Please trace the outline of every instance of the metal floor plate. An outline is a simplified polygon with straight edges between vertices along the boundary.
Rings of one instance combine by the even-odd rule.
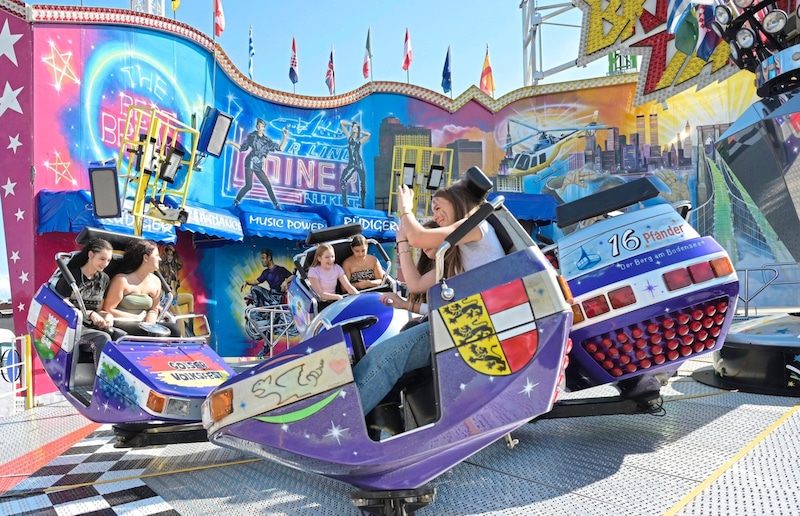
[[[795,440],[800,431],[800,413],[795,412],[798,399],[723,391],[691,380],[692,370],[710,365],[709,360],[692,360],[662,390],[665,412],[661,415],[626,415],[544,420],[520,428],[513,435],[520,443],[512,450],[502,441],[496,442],[429,484],[437,489],[435,502],[417,514],[576,515],[638,515],[789,514],[799,506],[800,453]],[[65,404],[41,407],[0,421],[0,458],[5,464],[0,471],[0,481],[14,479],[15,484],[0,497],[0,514],[79,514],[92,511],[104,514],[210,515],[214,514],[339,515],[360,513],[350,502],[351,486],[205,443],[185,444],[134,450],[113,449],[109,428],[92,426]],[[66,449],[53,452],[52,445],[68,435],[79,437],[81,430],[89,436]],[[569,397],[610,395],[609,387],[565,395]],[[56,492],[54,486],[73,486],[79,478],[89,485]],[[54,455],[43,465],[40,450],[49,447]]]

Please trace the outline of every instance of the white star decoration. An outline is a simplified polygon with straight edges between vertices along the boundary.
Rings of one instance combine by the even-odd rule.
[[[17,98],[19,93],[23,90],[24,86],[14,90],[8,82],[6,82],[2,96],[0,96],[0,118],[4,114],[6,110],[10,109],[23,115],[22,109]]]
[[[538,384],[538,382],[534,384],[531,383],[529,378],[526,378],[526,383],[522,391],[519,392],[519,394],[525,394],[530,398],[531,393]]]
[[[14,65],[18,65],[14,48],[15,43],[24,35],[22,34],[11,34],[9,27],[8,21],[6,18],[2,30],[0,30],[0,57],[5,55]]]
[[[325,437],[332,437],[336,440],[338,444],[341,444],[340,439],[343,436],[344,432],[348,430],[347,428],[342,429],[337,426],[331,420],[331,427],[325,435]]]
[[[11,256],[9,259],[15,263],[20,259],[19,255],[19,251],[13,251]]]
[[[13,149],[11,150],[13,151],[15,155],[18,147],[24,145],[20,142],[19,137],[19,132],[17,135],[13,136],[9,136],[9,145],[5,148],[9,149]]]
[[[18,311],[23,312],[25,309],[25,305],[24,303],[20,303],[17,308],[18,308]]]
[[[17,221],[23,220],[24,218],[24,211],[20,209],[19,208],[15,214]]]
[[[51,41],[50,44],[51,55],[42,59],[43,61],[50,66],[53,72],[54,79],[56,82],[54,85],[56,90],[60,91],[63,82],[65,78],[72,80],[75,84],[80,84],[80,81],[70,66],[70,62],[72,55],[71,51],[62,53],[56,48],[55,43]]]
[[[19,277],[20,280],[23,284],[28,281],[28,272],[24,272],[24,270]]]
[[[11,182],[10,178],[8,178],[6,184],[2,186],[2,189],[5,190],[5,197],[8,197],[10,195],[15,195],[14,189],[17,183],[15,182]]]

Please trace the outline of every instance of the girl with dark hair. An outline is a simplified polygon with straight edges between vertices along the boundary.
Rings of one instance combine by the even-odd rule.
[[[350,245],[353,254],[344,260],[342,267],[347,277],[352,285],[359,290],[380,286],[383,281],[385,273],[376,257],[368,254],[368,244],[366,238],[362,235],[355,235],[352,239]]]
[[[137,240],[130,244],[121,259],[114,263],[114,272],[103,307],[116,318],[115,326],[132,335],[148,335],[147,331],[140,327],[140,323],[154,324],[161,314],[159,305],[162,292],[160,279],[154,274],[159,268],[161,260],[157,245],[151,240]],[[180,331],[174,323],[160,322],[169,328],[172,336],[180,336]]]
[[[404,373],[431,365],[430,323],[426,321],[384,341],[370,350],[353,369],[354,378],[360,394],[362,408],[367,415],[389,393],[397,381]],[[407,243],[407,249],[398,249],[400,255],[410,251],[412,247],[437,249],[452,232],[479,206],[483,199],[470,189],[466,181],[458,181],[448,187],[438,190],[431,202],[434,221],[441,227],[435,228],[425,228],[416,219],[412,210],[414,206],[413,191],[403,184],[399,186],[398,203],[402,232],[398,234],[398,244]],[[451,277],[502,257],[505,253],[494,230],[487,221],[483,221],[463,238],[459,244],[450,250],[456,252],[449,258],[445,256],[446,276]]]
[[[403,272],[403,279],[409,291],[409,297],[405,299],[393,292],[381,294],[381,302],[399,309],[403,309],[427,316],[428,311],[427,298],[427,291],[435,282],[435,258],[436,248],[423,248],[414,266],[411,256],[412,248],[398,244],[396,252],[398,261]],[[426,228],[435,228],[439,225],[431,220],[422,225]],[[401,227],[397,234],[397,240],[403,242],[405,238]]]
[[[110,243],[102,239],[93,239],[79,252],[72,257],[67,265],[75,281],[87,312],[84,324],[89,326],[82,328],[80,339],[81,343],[88,343],[97,358],[104,344],[110,340],[109,333],[102,330],[110,330],[114,323],[113,315],[100,309],[102,303],[109,286],[109,277],[104,271],[111,261],[113,249]],[[75,305],[79,306],[76,295],[63,275],[57,282],[55,289],[60,295],[71,300]]]

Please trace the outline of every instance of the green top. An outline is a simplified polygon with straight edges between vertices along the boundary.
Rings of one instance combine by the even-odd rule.
[[[148,294],[132,293],[124,296],[117,306],[117,309],[132,314],[138,314],[144,310],[147,310],[151,308],[153,303],[152,299]]]

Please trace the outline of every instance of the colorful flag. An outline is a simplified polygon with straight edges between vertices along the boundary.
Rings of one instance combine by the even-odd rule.
[[[407,71],[409,68],[413,59],[413,55],[408,28],[406,30],[404,48],[404,55],[402,67],[403,70]]]
[[[690,9],[691,5],[691,0],[669,0],[667,8],[667,32],[670,34],[676,34],[678,28]]]
[[[293,36],[292,43],[292,52],[290,60],[289,78],[293,84],[297,83],[299,79],[299,75],[297,59],[296,46],[295,38]]]
[[[215,16],[214,20],[215,26],[215,36],[220,37],[225,28],[225,18],[222,5],[221,0],[215,0]]]
[[[368,29],[363,66],[362,67],[363,77],[368,80],[370,73],[370,62],[372,57],[371,42],[371,38],[370,29]]]
[[[252,81],[253,77],[253,70],[255,51],[254,52],[253,33],[253,28],[250,24],[249,39],[249,56],[248,69],[249,77]]]
[[[173,12],[177,11],[177,10],[180,6],[180,0],[171,0],[171,3]]]
[[[334,51],[332,46],[328,66],[325,77],[325,83],[327,84],[330,94],[333,95],[335,94],[335,81],[334,58]]]
[[[489,96],[493,95],[495,88],[489,54],[488,44],[487,46],[486,53],[482,71],[480,79],[480,89]]]
[[[690,56],[694,54],[698,40],[698,21],[694,13],[694,9],[688,8],[682,21],[678,27],[675,36],[675,48],[679,51]]]
[[[448,48],[442,74],[442,80],[441,84],[445,94],[451,91],[452,82],[451,79],[451,64],[450,45]]]
[[[719,44],[721,38],[715,33],[710,24],[714,19],[714,6],[705,6],[699,6],[698,11],[698,22],[701,32],[704,36],[696,52],[698,58],[708,61],[710,57]]]

